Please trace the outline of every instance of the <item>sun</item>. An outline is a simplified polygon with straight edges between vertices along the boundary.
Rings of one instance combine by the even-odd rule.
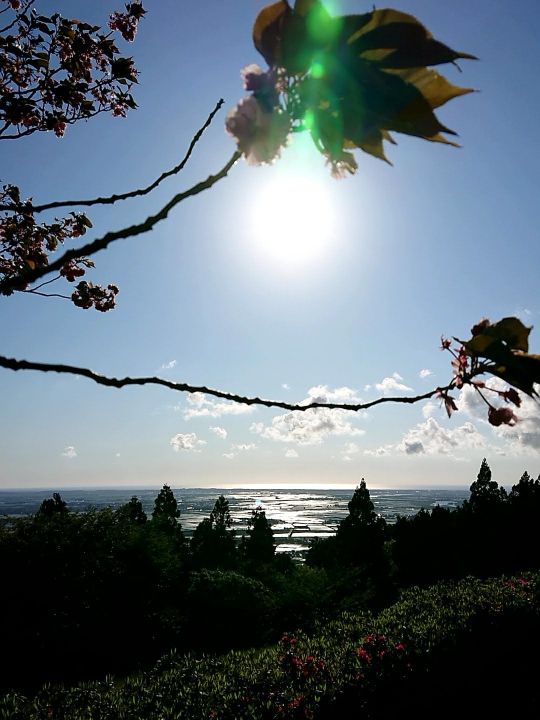
[[[272,260],[284,267],[294,268],[321,260],[329,249],[336,234],[336,220],[333,206],[328,189],[323,182],[305,175],[288,175],[274,179],[264,186],[253,200],[250,227],[250,241],[256,251],[263,255],[266,260]]]

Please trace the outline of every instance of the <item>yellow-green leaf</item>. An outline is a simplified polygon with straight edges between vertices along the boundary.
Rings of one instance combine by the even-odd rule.
[[[431,34],[414,16],[391,9],[374,10],[369,19],[364,15],[359,16],[359,28],[348,37],[347,42],[362,58],[378,62],[382,68],[412,68],[452,62],[460,58],[477,59],[468,53],[455,51],[439,41],[435,40]],[[350,30],[354,23],[353,16],[349,16],[346,27]]]
[[[508,317],[488,327],[484,330],[484,334],[490,335],[506,343],[510,348],[528,353],[528,338],[532,328],[525,326],[517,317]]]
[[[474,92],[473,88],[464,88],[452,84],[446,78],[436,71],[431,69],[420,67],[422,68],[392,69],[386,70],[397,75],[406,81],[414,85],[422,94],[429,104],[432,109],[438,108],[453,98]]]
[[[275,64],[278,57],[281,39],[283,22],[292,13],[288,3],[284,0],[279,1],[265,7],[261,10],[256,19],[253,29],[253,41],[256,48],[263,56],[269,65]]]

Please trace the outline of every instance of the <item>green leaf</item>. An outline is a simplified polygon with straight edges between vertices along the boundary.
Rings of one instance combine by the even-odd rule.
[[[387,71],[397,75],[407,82],[415,86],[422,94],[433,110],[440,107],[450,100],[456,97],[475,92],[472,88],[464,88],[452,84],[446,78],[436,71],[431,69],[420,67],[415,68],[390,70]]]
[[[506,365],[501,365],[489,371],[506,382],[524,392],[531,397],[537,396],[534,385],[540,383],[540,356],[536,355],[521,353],[511,353],[511,357]]]
[[[517,317],[507,317],[485,329],[484,333],[492,336],[504,342],[512,349],[522,351],[528,353],[528,338],[532,328],[527,328]]]
[[[382,128],[424,138],[436,137],[441,132],[456,134],[438,121],[429,103],[415,86],[395,74],[381,70],[372,64],[352,57],[344,68],[349,80],[349,91],[343,101],[346,124],[350,128],[350,121],[356,116],[368,119],[368,126],[373,122],[374,128]],[[348,132],[347,137],[353,137]]]
[[[414,16],[390,9],[374,10],[367,23],[365,16],[360,16],[360,28],[347,40],[355,52],[370,60],[377,60],[382,67],[393,68],[411,68],[453,62],[459,58],[476,59],[473,55],[453,50],[444,44],[434,39],[431,34]],[[369,55],[369,51],[375,51],[375,55]]]

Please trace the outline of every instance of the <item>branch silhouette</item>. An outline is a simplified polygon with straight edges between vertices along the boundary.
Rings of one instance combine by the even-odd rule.
[[[177,174],[185,167],[196,145],[224,103],[224,99],[220,99],[214,108],[208,116],[205,122],[193,137],[184,157],[180,163],[171,169],[162,173],[156,180],[146,187],[128,192],[109,196],[83,200],[76,200],[56,201],[39,205],[31,205],[30,208],[34,213],[37,213],[56,208],[72,206],[84,206],[88,207],[96,205],[110,205],[122,200],[143,196],[148,194],[160,185],[167,178]],[[9,205],[0,205],[0,211],[5,210],[13,210],[13,207]]]
[[[413,404],[450,390],[455,386],[453,381],[443,388],[439,387],[429,392],[415,396],[384,397],[364,403],[351,404],[343,403],[328,403],[314,402],[306,404],[289,403],[276,400],[262,399],[258,397],[249,397],[206,387],[171,381],[156,376],[115,378],[102,375],[87,368],[63,364],[34,362],[0,356],[0,367],[16,371],[21,370],[34,370],[42,372],[54,372],[85,377],[101,385],[118,388],[137,385],[158,385],[177,391],[193,394],[200,393],[240,404],[279,408],[292,411],[304,411],[312,409],[322,408],[346,410],[355,412],[373,407],[384,403]]]
[[[14,291],[51,273],[59,270],[69,261],[93,255],[106,248],[110,244],[120,239],[125,239],[146,233],[153,229],[156,224],[166,219],[173,208],[183,201],[213,187],[217,182],[225,177],[240,157],[241,153],[236,151],[220,171],[214,175],[210,175],[207,179],[176,195],[155,214],[150,216],[142,222],[117,231],[111,231],[89,243],[81,247],[68,250],[53,262],[47,265],[28,270],[17,276],[7,278],[0,282],[0,293],[8,295]]]

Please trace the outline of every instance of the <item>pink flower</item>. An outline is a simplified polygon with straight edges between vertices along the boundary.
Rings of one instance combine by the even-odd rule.
[[[290,130],[290,120],[287,114],[278,110],[269,112],[265,111],[255,96],[250,96],[242,99],[238,104],[227,116],[226,125],[227,132],[236,139],[238,148],[245,156],[249,165],[258,165],[271,163],[280,156],[281,149],[285,146]]]
[[[257,92],[259,91],[275,85],[273,74],[271,71],[266,72],[256,64],[251,64],[242,68],[241,73],[244,83],[244,89],[250,92]]]
[[[447,339],[443,337],[441,337],[441,349],[444,350],[450,349],[452,342],[450,339]]]
[[[363,647],[361,647],[357,649],[357,654],[360,659],[365,662],[371,662],[372,659],[370,654]]]

